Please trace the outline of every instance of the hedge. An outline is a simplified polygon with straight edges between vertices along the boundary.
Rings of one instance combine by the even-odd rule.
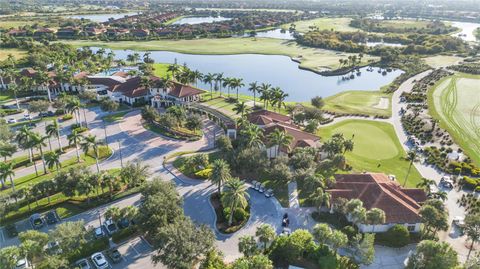
[[[410,234],[408,230],[405,226],[397,224],[396,224],[387,231],[388,232],[382,233],[377,233],[377,234],[375,238],[375,242],[389,247],[402,247],[407,245],[411,242],[410,238]]]
[[[127,239],[132,237],[137,234],[137,231],[135,226],[130,225],[128,228],[122,229],[112,235],[112,241],[117,244],[118,244],[126,240]]]
[[[109,248],[109,240],[106,236],[102,238],[91,241],[89,241],[82,245],[77,249],[69,253],[67,257],[68,261],[72,263],[78,260],[83,258],[88,257],[94,253],[99,252],[100,252]]]

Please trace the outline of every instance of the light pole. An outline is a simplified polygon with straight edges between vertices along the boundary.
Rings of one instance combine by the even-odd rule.
[[[105,143],[107,146],[108,147],[107,135],[106,124],[105,126],[105,121],[103,118],[102,121],[104,130],[105,138]]]
[[[117,140],[119,149],[120,160],[121,164],[121,168],[123,168],[123,160],[121,148],[121,145],[119,140]]]
[[[87,129],[88,128],[88,124],[86,116],[85,108],[82,108],[84,116],[85,121],[85,125]]]
[[[102,226],[101,215],[100,210],[96,210],[97,215],[98,213],[98,217],[99,221],[101,227]]]

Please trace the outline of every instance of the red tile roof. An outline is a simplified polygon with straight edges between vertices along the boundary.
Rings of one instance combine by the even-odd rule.
[[[275,123],[268,126],[264,128],[264,136],[266,137],[276,129],[280,129],[280,130],[289,134],[293,138],[290,145],[290,150],[299,147],[316,147],[318,142],[320,138],[314,135],[293,127],[279,123]],[[283,148],[282,151],[287,152],[287,149]]]
[[[108,77],[87,77],[87,78],[91,85],[104,85],[108,87],[108,90],[113,91],[114,91],[114,88],[119,85],[123,83],[119,81]]]
[[[177,82],[173,82],[173,88],[167,93],[170,95],[179,98],[187,97],[197,95],[204,93],[204,91],[193,87],[188,85],[182,84]]]
[[[386,223],[420,223],[421,219],[419,215],[420,203],[424,202],[427,198],[425,192],[420,189],[404,189],[396,182],[391,180],[387,175],[378,173],[368,173],[364,174],[343,174],[335,175],[336,182],[333,188],[327,191],[331,194],[333,200],[340,197],[347,199],[358,199],[362,201],[366,209],[377,208],[382,209],[386,215]]]
[[[260,111],[255,111],[250,113],[247,117],[248,120],[252,123],[259,125],[267,125],[265,124],[260,124],[263,123],[270,123],[275,122],[290,123],[292,122],[290,117],[285,115],[284,115],[274,112],[266,110],[258,110]]]

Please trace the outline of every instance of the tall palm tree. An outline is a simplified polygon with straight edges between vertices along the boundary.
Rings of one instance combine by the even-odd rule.
[[[242,118],[245,114],[246,113],[249,111],[249,107],[247,106],[245,102],[240,102],[242,103],[236,103],[233,109],[234,112],[236,112],[236,114],[240,114]]]
[[[346,139],[343,144],[343,154],[345,154],[348,150],[349,152],[353,151],[354,145],[353,139]]]
[[[239,132],[244,140],[247,147],[255,147],[260,148],[264,146],[263,139],[263,131],[258,125],[249,123]]]
[[[230,214],[228,222],[228,225],[231,226],[233,221],[233,215],[236,209],[240,208],[245,209],[248,204],[248,199],[249,195],[247,192],[247,188],[243,181],[237,178],[232,178],[226,181],[224,194],[222,196],[222,203],[225,207],[227,204],[230,209]]]
[[[92,135],[88,135],[90,136],[85,137],[81,143],[81,147],[85,154],[86,156],[91,149],[93,152],[96,163],[97,173],[100,173],[99,164],[99,154],[98,141],[96,140],[96,136]]]
[[[11,157],[17,150],[17,148],[15,144],[6,141],[4,142],[0,141],[0,157],[3,157],[5,162],[7,161],[7,157]]]
[[[31,133],[30,140],[32,144],[33,147],[38,149],[40,153],[41,158],[44,170],[44,174],[48,173],[47,172],[47,170],[44,156],[43,147],[46,147],[46,141],[48,138],[48,136],[43,136],[38,133]]]
[[[12,187],[12,191],[15,191],[15,187],[13,179],[14,175],[15,177],[14,167],[14,163],[12,162],[8,163],[0,163],[0,177],[2,180],[2,182],[6,181],[7,178],[9,178]]]
[[[225,77],[227,78],[223,78],[222,81],[223,81],[222,84],[223,87],[228,89],[228,93],[227,94],[229,98],[230,96],[230,90],[232,86],[233,80],[233,78]]]
[[[260,86],[259,90],[260,94],[261,94],[260,99],[263,100],[264,104],[264,109],[266,109],[267,108],[270,96],[270,89],[271,85],[266,83],[262,83]]]
[[[248,90],[252,92],[254,96],[254,108],[256,104],[256,94],[259,90],[260,87],[258,86],[257,82],[253,82],[249,84],[249,86]]]
[[[63,149],[60,138],[60,127],[56,118],[52,122],[52,124],[47,125],[46,128],[46,134],[50,137],[55,137],[57,140],[59,147],[60,152],[64,151],[63,150]]]
[[[430,186],[436,183],[435,182],[435,181],[431,179],[423,178],[422,177],[421,182],[419,182],[416,186],[417,188],[421,188],[425,190],[425,192],[430,193]]]
[[[171,73],[172,75],[172,79],[176,80],[176,74],[178,74],[178,73],[181,69],[181,67],[177,64],[172,64],[168,66],[167,71]]]
[[[60,167],[61,167],[60,158],[60,153],[56,151],[52,151],[45,155],[45,161],[49,169],[52,170],[54,166],[55,167],[57,172],[58,172]]]
[[[80,162],[80,156],[79,149],[79,145],[83,138],[83,136],[75,130],[74,129],[70,135],[68,135],[69,146],[70,145],[75,145],[77,158],[77,162]]]
[[[107,186],[109,190],[109,194],[110,198],[110,200],[113,196],[114,185],[119,181],[119,178],[118,177],[114,175],[109,173],[106,173],[102,175],[102,183]]]
[[[195,84],[196,87],[198,85],[198,81],[202,79],[204,75],[199,71],[197,70],[195,70],[190,73],[193,80]]]
[[[231,80],[230,86],[237,91],[236,92],[237,102],[239,99],[239,90],[240,88],[245,86],[244,82],[243,84],[243,79],[239,78],[235,78]]]
[[[67,100],[66,109],[67,111],[75,116],[76,122],[78,124],[80,124],[81,120],[80,115],[80,111],[81,103],[79,99],[75,97],[74,98],[70,98]]]
[[[272,106],[276,105],[279,111],[283,105],[283,107],[285,107],[285,103],[284,102],[286,98],[287,97],[289,96],[288,93],[283,92],[279,87],[273,87],[271,90],[271,92]]]
[[[216,73],[215,76],[215,89],[218,89],[220,92],[220,97],[222,97],[222,83],[224,74],[222,73]]]
[[[222,159],[218,159],[213,162],[212,167],[212,171],[210,176],[210,180],[215,184],[217,185],[219,195],[221,192],[221,188],[224,182],[225,182],[231,178],[230,168],[227,162]]]
[[[203,82],[210,85],[210,94],[212,100],[213,98],[213,83],[215,79],[215,75],[211,73],[209,73],[203,76]]]
[[[49,102],[52,102],[51,93],[48,84],[50,82],[50,78],[49,76],[44,70],[40,69],[41,70],[36,70],[35,76],[34,80],[35,78],[36,83],[47,91]]]
[[[25,125],[23,125],[17,132],[15,139],[18,145],[22,148],[27,150],[29,154],[30,163],[31,162],[33,162],[33,147],[31,143],[30,142],[30,138],[32,131]]]
[[[10,90],[14,93],[14,97],[16,102],[17,109],[20,109],[19,103],[18,99],[17,94],[20,88],[16,83],[16,80],[15,80],[17,77],[18,76],[17,71],[13,66],[10,66],[6,68],[5,67],[4,72],[5,76],[9,79],[10,83],[9,82],[8,89]]]
[[[416,149],[412,149],[407,153],[406,160],[407,160],[411,163],[409,163],[409,167],[406,174],[403,186],[404,187],[406,186],[407,180],[411,171],[411,169],[413,165],[414,162],[418,161],[417,153]]]
[[[290,149],[290,145],[293,138],[292,136],[286,133],[286,132],[279,129],[276,129],[266,137],[269,142],[269,146],[277,146],[276,153],[277,157],[279,154],[281,146],[282,147],[286,147],[288,152]]]

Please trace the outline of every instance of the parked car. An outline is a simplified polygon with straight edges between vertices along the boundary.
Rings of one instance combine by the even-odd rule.
[[[254,189],[258,191],[260,188],[261,182],[256,182],[255,186],[254,184]]]
[[[103,224],[103,227],[107,233],[107,234],[111,235],[117,231],[118,229],[113,220],[109,219],[110,220],[106,220]]]
[[[47,212],[45,216],[46,222],[49,224],[54,224],[60,221],[60,218],[57,213],[56,210],[52,210],[48,212]]]
[[[97,269],[107,269],[112,268],[110,264],[108,262],[103,254],[99,252],[95,253],[91,256],[91,259],[94,265]]]
[[[253,180],[250,187],[253,189],[255,189],[255,188],[258,183],[258,182],[254,180],[254,182]]]
[[[17,120],[13,118],[9,118],[7,122],[10,123],[16,123],[17,121]]]
[[[41,117],[50,117],[55,115],[56,114],[52,111],[48,111],[44,112],[40,112],[39,115]]]
[[[445,176],[441,178],[440,183],[443,187],[448,188],[453,188],[453,181],[449,176]]]
[[[6,231],[8,236],[10,237],[14,237],[18,235],[18,232],[16,227],[15,224],[8,224],[10,225],[6,225],[5,228]]]
[[[267,198],[269,198],[273,196],[274,194],[273,195],[273,190],[271,189],[269,189],[264,192],[266,193],[264,193]]]
[[[16,264],[15,269],[18,269],[31,268],[30,264],[26,258],[25,258],[18,260]]]
[[[114,262],[112,263],[117,263],[121,262],[122,258],[121,254],[120,253],[117,248],[114,248],[107,250],[107,254],[109,258]]]
[[[98,227],[94,229],[94,232],[95,238],[100,238],[104,236],[105,236],[105,234],[102,228],[103,227]]]
[[[45,222],[43,218],[40,214],[36,213],[30,217],[30,222],[33,228],[35,229],[39,229],[45,225]]]
[[[458,227],[461,228],[463,228],[465,224],[464,219],[464,218],[460,216],[456,216],[455,218],[454,216],[453,223],[454,224]]]
[[[32,122],[30,123],[29,123],[26,125],[30,128],[33,128],[37,127],[37,124]]]
[[[262,185],[261,183],[258,191],[261,193],[263,193],[265,190],[265,184],[262,183]]]
[[[124,218],[120,219],[117,223],[117,227],[120,229],[128,228],[130,226],[130,222],[127,218]]]
[[[82,259],[75,262],[75,268],[84,269],[91,269],[92,267],[90,265],[89,261],[86,259]]]
[[[282,223],[282,227],[286,228],[287,227],[289,226],[289,218],[287,213],[286,212],[283,216]]]
[[[291,234],[291,229],[289,228],[283,228],[281,234],[279,235],[287,236]]]
[[[32,120],[33,119],[31,115],[29,114],[24,114],[24,119],[27,120]]]

